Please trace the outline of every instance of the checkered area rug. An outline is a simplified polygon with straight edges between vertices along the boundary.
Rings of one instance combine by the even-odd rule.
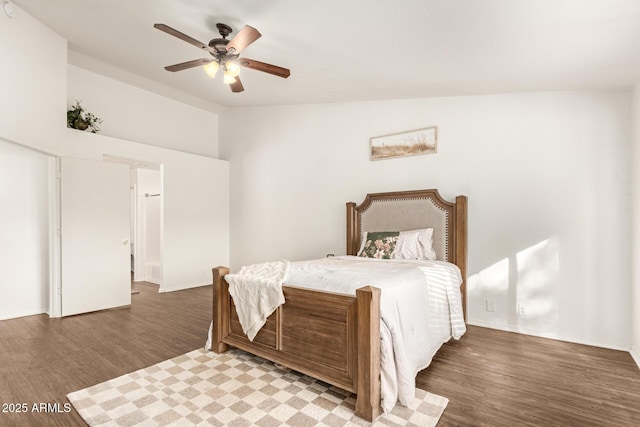
[[[238,350],[231,350],[221,355],[204,350],[195,350],[186,354],[85,389],[68,394],[68,398],[85,421],[91,426],[166,426],[283,426],[372,426],[354,414],[355,399],[353,395],[313,378],[277,366],[270,362]],[[397,406],[391,413],[382,415],[374,422],[373,426],[435,426],[449,400],[416,388],[416,399],[410,407]]]

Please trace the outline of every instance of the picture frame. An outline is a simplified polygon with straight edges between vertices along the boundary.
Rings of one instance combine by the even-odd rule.
[[[403,157],[437,153],[437,126],[432,126],[398,133],[379,136],[370,138],[370,160],[379,160]]]

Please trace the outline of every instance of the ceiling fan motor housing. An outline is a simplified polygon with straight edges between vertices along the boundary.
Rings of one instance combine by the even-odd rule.
[[[208,45],[213,48],[219,53],[223,53],[226,52],[226,46],[229,42],[229,40],[222,38],[216,38],[209,41]],[[210,55],[216,56],[213,52],[209,52],[212,54]]]

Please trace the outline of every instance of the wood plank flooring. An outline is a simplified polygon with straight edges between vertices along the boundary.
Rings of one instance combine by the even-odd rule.
[[[0,403],[27,403],[30,407],[35,403],[65,403],[67,394],[182,354],[204,346],[211,316],[212,304],[212,286],[159,294],[157,285],[138,282],[134,286],[141,293],[133,295],[131,307],[103,311],[59,319],[49,319],[47,315],[32,316],[0,322]],[[38,413],[14,414],[0,413],[0,426],[84,426],[84,422],[74,410],[70,413]]]
[[[458,341],[451,341],[441,348],[429,368],[419,373],[416,381],[418,387],[449,398],[449,403],[438,426],[460,425],[482,426],[640,426],[640,370],[629,353],[477,327],[469,326],[466,334]]]
[[[439,426],[459,425],[464,426],[640,426],[640,371],[628,353],[602,349],[470,326],[467,334],[459,341],[444,345],[429,368],[418,375],[417,382],[420,387],[449,398],[450,402],[441,419]],[[132,306],[60,319],[50,319],[45,314],[0,322],[0,403],[27,403],[29,410],[34,403],[59,403],[62,411],[66,394],[156,363],[203,346],[211,317],[211,286],[158,295],[156,285],[141,283],[135,285],[141,294],[132,295]],[[0,413],[0,426],[83,426],[81,418],[73,410],[69,413]]]

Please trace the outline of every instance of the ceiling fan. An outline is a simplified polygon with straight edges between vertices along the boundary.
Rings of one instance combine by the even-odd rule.
[[[253,27],[246,25],[230,40],[226,37],[234,30],[226,24],[218,23],[217,28],[222,38],[215,38],[209,41],[208,45],[201,42],[181,32],[163,24],[156,23],[153,27],[210,53],[213,59],[206,58],[193,60],[169,66],[163,67],[168,71],[175,72],[199,66],[203,66],[208,75],[213,78],[220,67],[224,73],[224,83],[229,84],[232,92],[242,92],[244,88],[239,77],[240,67],[244,67],[268,73],[279,77],[286,78],[290,76],[290,70],[285,68],[246,58],[239,58],[240,53],[248,46],[261,37],[261,33]]]

